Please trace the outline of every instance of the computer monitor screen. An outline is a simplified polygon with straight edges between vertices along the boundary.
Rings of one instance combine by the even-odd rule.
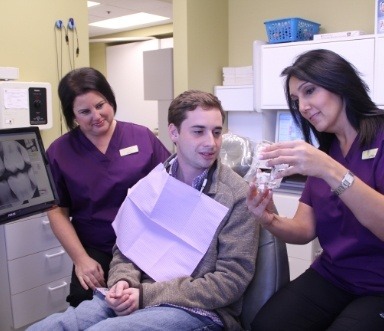
[[[296,140],[303,139],[303,135],[298,127],[295,123],[291,114],[289,111],[277,111],[276,124],[275,141],[278,142]]]
[[[282,110],[277,112],[276,121],[275,142],[291,141],[296,140],[304,140],[302,133],[299,128],[296,124],[289,110]],[[297,174],[286,177],[284,177],[280,186],[280,190],[297,191],[295,190],[301,191],[304,187],[306,179],[306,176]],[[315,147],[318,147],[318,143],[314,135],[311,133],[311,138],[313,143]]]
[[[289,110],[282,110],[277,112],[276,121],[275,142],[289,141],[298,140],[304,140],[304,137],[301,131],[294,121],[294,120]],[[311,139],[312,143],[316,148],[319,147],[318,141],[311,130]]]
[[[38,127],[21,128],[0,129],[0,223],[4,223],[47,210],[57,203],[57,195],[55,187],[50,171],[41,137]]]

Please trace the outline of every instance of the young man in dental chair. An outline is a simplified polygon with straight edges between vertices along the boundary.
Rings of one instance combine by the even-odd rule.
[[[242,330],[239,318],[241,311],[243,294],[253,277],[258,243],[258,228],[246,205],[247,183],[230,168],[220,163],[218,156],[221,148],[224,113],[220,101],[212,94],[194,90],[190,90],[181,94],[172,101],[168,112],[169,134],[178,152],[156,168],[130,190],[113,224],[117,237],[113,259],[110,266],[108,285],[109,289],[104,294],[96,293],[93,300],[83,302],[76,308],[70,307],[63,313],[52,315],[32,326],[27,330],[160,330],[174,331],[195,330]]]

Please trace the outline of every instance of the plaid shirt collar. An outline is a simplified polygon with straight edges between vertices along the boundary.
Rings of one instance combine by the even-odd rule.
[[[209,169],[207,168],[199,175],[193,179],[192,184],[191,186],[196,189],[199,190],[201,189],[204,181],[207,177]],[[169,174],[173,177],[177,179],[177,177],[176,176],[179,165],[179,163],[176,156],[172,161],[171,161]]]

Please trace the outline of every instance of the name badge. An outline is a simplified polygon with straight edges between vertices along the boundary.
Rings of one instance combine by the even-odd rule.
[[[365,160],[374,158],[376,156],[378,149],[379,148],[373,148],[375,149],[366,150],[362,152],[362,160]]]
[[[120,156],[123,156],[121,157],[135,153],[137,153],[139,150],[137,145],[133,145],[135,146],[132,146],[125,148],[119,150],[120,154]]]

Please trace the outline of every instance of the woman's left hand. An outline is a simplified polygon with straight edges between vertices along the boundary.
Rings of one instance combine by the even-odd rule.
[[[271,224],[273,220],[275,210],[272,198],[272,193],[270,190],[260,191],[257,187],[254,182],[251,182],[249,186],[249,191],[248,191],[246,203],[248,208],[255,216],[262,226],[267,226]]]

